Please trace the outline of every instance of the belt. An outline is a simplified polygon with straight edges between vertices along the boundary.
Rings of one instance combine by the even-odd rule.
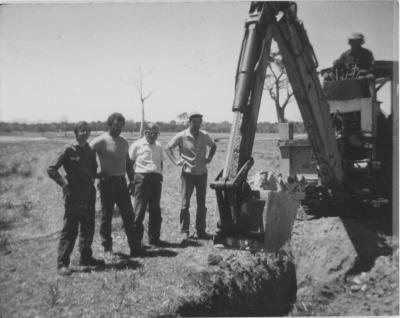
[[[115,180],[126,180],[125,177],[126,176],[102,176],[101,178],[100,176],[100,180],[106,180],[104,181]]]

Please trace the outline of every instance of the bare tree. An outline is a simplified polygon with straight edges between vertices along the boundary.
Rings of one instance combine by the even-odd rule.
[[[265,83],[264,89],[268,90],[269,94],[271,98],[274,102],[277,115],[278,122],[281,123],[287,122],[285,115],[285,110],[293,95],[293,93],[287,74],[285,67],[282,62],[282,58],[279,52],[271,52],[270,57],[270,62],[267,68],[266,78]]]
[[[63,132],[64,132],[64,136],[67,137],[68,123],[68,118],[66,114],[64,114],[60,117],[59,121],[61,122],[61,125],[60,125]]]
[[[144,82],[145,74],[144,76],[141,66],[139,69],[139,74],[138,78],[134,82],[130,82],[124,81],[126,83],[133,85],[136,89],[138,93],[141,105],[141,118],[140,133],[140,137],[143,137],[144,135],[145,112],[145,101],[152,95],[153,91],[151,91],[147,93],[145,93],[144,88]]]
[[[151,96],[153,92],[151,91],[147,93],[144,92],[143,83],[144,77],[141,67],[139,70],[139,77],[137,81],[135,86],[139,95],[140,100],[141,104],[141,118],[140,133],[140,137],[143,137],[144,135],[145,112],[145,101]]]
[[[186,112],[184,112],[180,114],[176,117],[183,123],[186,123],[187,122],[189,118],[189,114]]]

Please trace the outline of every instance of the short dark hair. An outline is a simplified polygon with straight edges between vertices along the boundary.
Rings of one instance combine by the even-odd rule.
[[[153,130],[159,131],[159,126],[157,124],[150,122],[146,122],[144,125],[144,131],[146,132],[151,131],[155,131]]]
[[[121,113],[115,112],[116,113],[112,113],[108,118],[107,120],[107,124],[110,128],[112,124],[117,118],[117,121],[122,121],[125,126],[125,118]]]
[[[76,124],[74,128],[74,132],[76,136],[78,134],[78,130],[82,128],[82,126],[87,126],[87,127],[90,133],[90,128],[89,124],[85,121],[80,121],[77,123]]]

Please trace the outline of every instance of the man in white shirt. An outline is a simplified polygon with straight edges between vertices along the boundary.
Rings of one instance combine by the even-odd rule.
[[[138,242],[142,243],[144,229],[143,222],[147,206],[149,207],[149,223],[148,234],[149,244],[157,246],[163,245],[160,239],[161,222],[162,222],[160,203],[163,178],[162,176],[164,156],[162,146],[157,140],[159,133],[159,126],[149,123],[145,126],[144,137],[134,142],[129,149],[129,156],[134,166],[135,173],[134,182],[135,189],[134,202],[134,211],[135,219],[134,224]]]

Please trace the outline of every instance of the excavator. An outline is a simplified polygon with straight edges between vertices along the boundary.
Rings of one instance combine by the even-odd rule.
[[[327,209],[340,210],[342,206],[349,206],[353,209],[362,209],[368,206],[376,207],[391,206],[392,194],[392,177],[391,144],[392,133],[389,127],[393,120],[382,115],[376,97],[376,92],[388,81],[396,82],[396,62],[377,62],[372,79],[347,78],[333,81],[323,86],[319,77],[317,59],[304,27],[297,15],[297,3],[269,1],[251,3],[245,26],[245,30],[236,72],[235,91],[232,109],[233,118],[224,167],[210,186],[215,191],[219,213],[218,229],[214,239],[215,244],[231,245],[232,239],[262,241],[266,239],[265,229],[262,224],[262,200],[258,191],[251,188],[247,180],[249,172],[254,163],[252,155],[260,106],[270,54],[272,39],[276,41],[304,123],[312,158],[302,159],[317,162],[314,167],[318,177],[317,182],[308,182],[302,204],[309,213],[316,213]],[[297,142],[291,141],[280,141],[282,149]],[[300,171],[288,170],[286,177],[291,178]],[[293,155],[288,158],[293,161],[300,159]],[[392,98],[392,110],[394,102],[397,98]],[[392,91],[397,94],[395,85]]]

